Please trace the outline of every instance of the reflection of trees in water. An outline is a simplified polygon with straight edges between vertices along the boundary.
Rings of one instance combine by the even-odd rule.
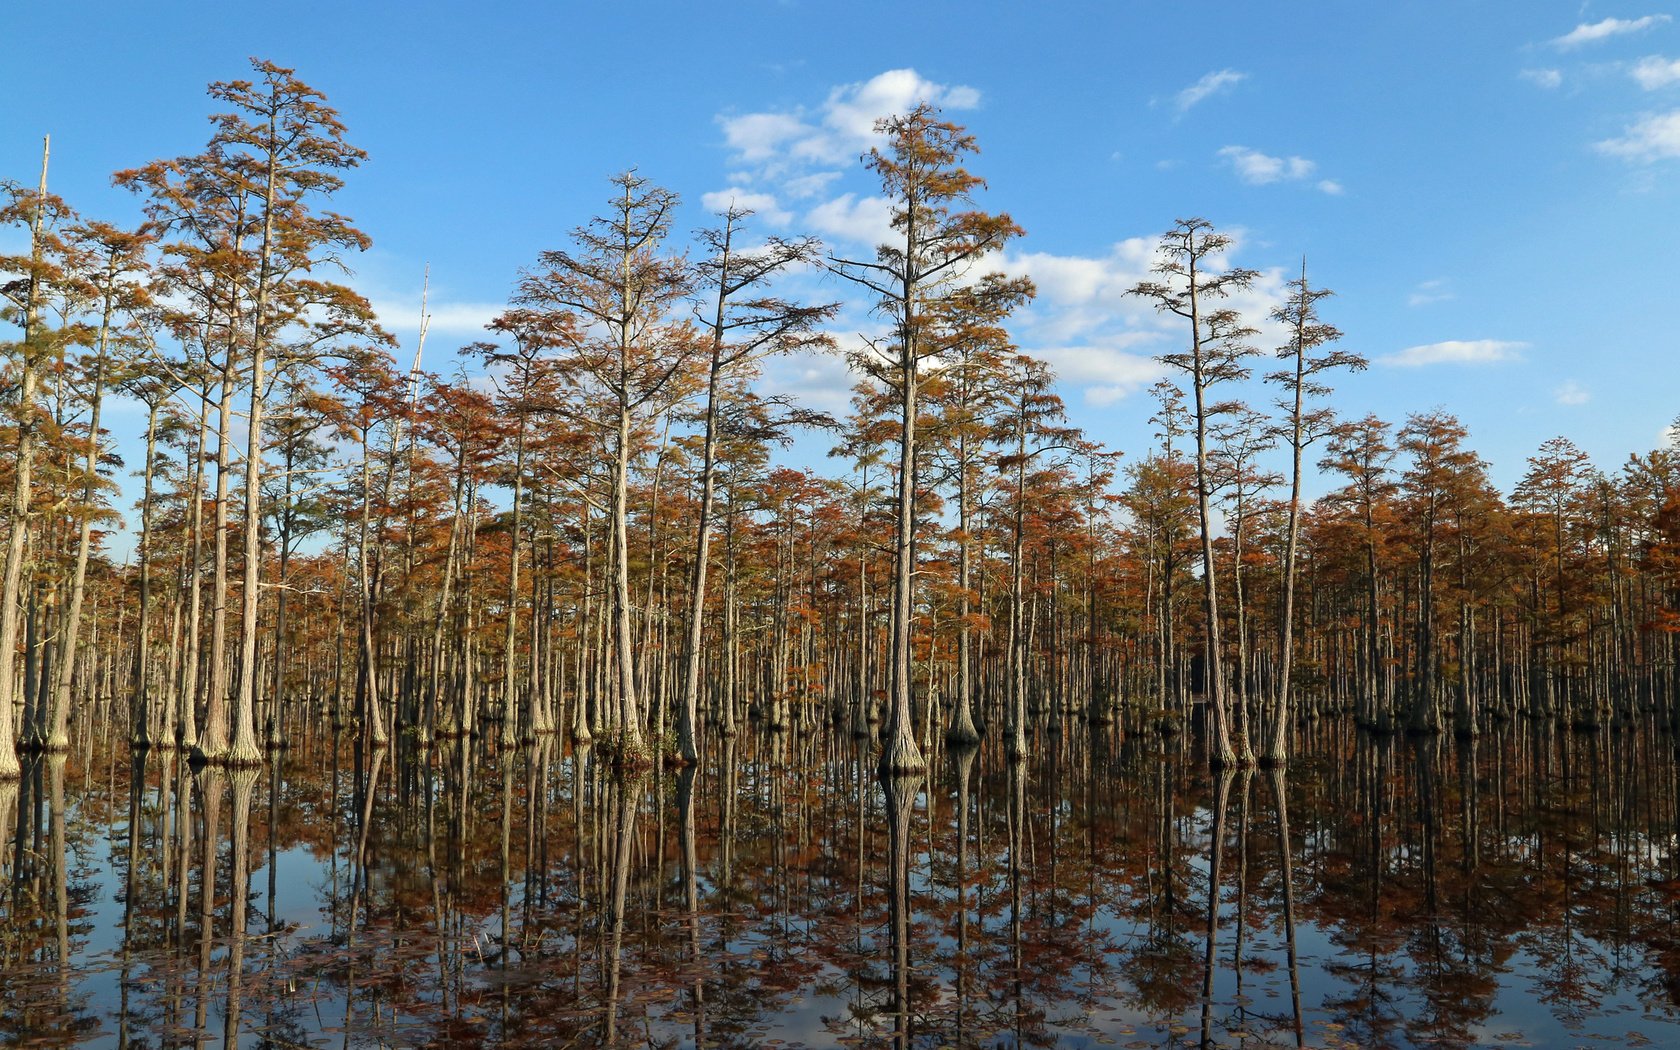
[[[509,751],[470,738],[421,749],[399,734],[389,750],[363,751],[330,735],[302,742],[265,771],[191,771],[180,754],[81,753],[38,759],[21,782],[0,785],[0,962],[4,1036],[73,1043],[102,1030],[133,1046],[207,1039],[252,1042],[751,1045],[770,1040],[928,1046],[1047,1045],[1074,1034],[1302,1045],[1330,1038],[1365,1046],[1472,1045],[1514,995],[1584,1039],[1601,1031],[1606,1003],[1631,1001],[1670,1018],[1680,965],[1677,779],[1669,742],[1651,732],[1574,735],[1511,725],[1474,741],[1377,739],[1322,722],[1309,727],[1291,770],[1214,779],[1182,742],[1054,734],[1031,762],[1009,763],[994,749],[932,752],[929,779],[879,781],[866,742],[796,732],[725,739],[716,763],[624,782],[605,761],[550,739]]]
[[[72,870],[72,858],[80,859],[90,845],[85,829],[67,826],[66,754],[52,753],[27,759],[20,779],[0,786],[0,826],[11,833],[0,864],[0,971],[0,1033],[9,1041],[26,1041],[34,1045],[74,1045],[100,1028],[85,995],[76,989],[76,955],[83,951],[94,930],[86,911],[93,894],[90,870],[79,864]]]

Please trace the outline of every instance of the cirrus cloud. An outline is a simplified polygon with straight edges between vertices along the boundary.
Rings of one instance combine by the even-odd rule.
[[[1210,97],[1225,91],[1246,79],[1247,73],[1227,68],[1207,73],[1193,84],[1177,93],[1174,100],[1175,108],[1180,116],[1196,105]]]
[[[1528,347],[1527,342],[1494,340],[1449,340],[1409,347],[1379,359],[1385,364],[1401,367],[1418,367],[1441,364],[1487,364],[1521,360],[1521,351]]]
[[[1635,19],[1623,19],[1608,17],[1596,23],[1581,23],[1568,33],[1551,40],[1552,45],[1561,50],[1569,50],[1619,36],[1642,32],[1657,25],[1673,21],[1669,14],[1645,15]]]

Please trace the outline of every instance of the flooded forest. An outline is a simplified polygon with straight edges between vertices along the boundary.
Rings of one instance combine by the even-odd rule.
[[[1154,387],[1119,408],[1151,419],[1151,445],[1111,450],[1068,423],[1053,372],[1012,342],[1011,317],[1035,292],[1000,262],[1024,230],[989,202],[975,137],[929,104],[881,118],[862,165],[892,209],[884,241],[856,258],[810,237],[771,234],[732,204],[692,233],[679,195],[635,169],[601,180],[599,210],[511,275],[505,309],[466,347],[391,336],[349,272],[371,240],[333,201],[366,155],[324,95],[284,67],[255,60],[246,78],[210,84],[205,146],[115,173],[112,197],[140,219],[117,226],[52,193],[50,138],[34,171],[0,182],[0,507],[0,1041],[9,1046],[1262,1047],[1672,1046],[1680,1042],[1680,449],[1662,446],[1598,465],[1564,435],[1543,443],[1502,491],[1460,420],[1440,406],[1390,420],[1337,412],[1335,385],[1367,360],[1343,344],[1332,294],[1301,261],[1263,316],[1239,311],[1260,274],[1229,261],[1230,236],[1203,218],[1164,218],[1151,274],[1124,295],[1179,334]],[[767,361],[844,354],[856,384],[849,414],[829,415],[762,389]]]

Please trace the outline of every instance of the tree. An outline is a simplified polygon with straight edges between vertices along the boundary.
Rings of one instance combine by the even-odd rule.
[[[357,711],[372,746],[381,748],[389,741],[379,689],[378,656],[380,581],[383,558],[383,535],[390,486],[375,486],[374,432],[399,418],[404,391],[390,357],[374,348],[367,348],[349,360],[327,370],[327,375],[339,397],[319,405],[334,422],[341,437],[354,439],[356,472],[346,495],[358,505],[354,517],[346,515],[345,524],[356,521],[356,536],[358,597],[356,622],[358,643],[356,690]]]
[[[491,344],[477,344],[473,349],[506,369],[499,381],[504,412],[516,420],[510,477],[511,499],[509,534],[509,557],[503,642],[503,691],[501,744],[509,748],[521,739],[517,681],[517,632],[528,454],[532,445],[533,417],[539,413],[552,412],[558,403],[555,349],[575,345],[579,336],[568,313],[549,314],[515,310],[501,315],[491,327],[511,337],[514,348],[508,353]],[[539,726],[530,718],[527,727],[533,736]]]
[[[1463,444],[1468,433],[1455,417],[1439,411],[1413,414],[1399,434],[1399,448],[1412,459],[1402,476],[1402,492],[1407,504],[1407,517],[1415,530],[1414,548],[1418,559],[1417,595],[1418,600],[1411,702],[1406,728],[1413,732],[1437,732],[1441,729],[1437,690],[1439,666],[1435,610],[1437,558],[1442,526],[1453,504],[1484,479],[1484,465],[1478,456]]]
[[[1210,507],[1212,487],[1209,465],[1209,422],[1224,407],[1210,400],[1209,390],[1219,384],[1244,378],[1249,374],[1243,360],[1257,351],[1245,341],[1255,333],[1232,308],[1213,308],[1210,304],[1251,286],[1257,272],[1241,268],[1216,269],[1217,262],[1231,245],[1230,237],[1217,233],[1206,219],[1181,219],[1162,238],[1155,272],[1163,280],[1140,282],[1129,293],[1150,300],[1158,311],[1171,313],[1188,322],[1191,333],[1187,350],[1161,355],[1160,360],[1190,377],[1196,430],[1196,481],[1202,560],[1207,672],[1206,688],[1212,720],[1209,759],[1216,768],[1232,767],[1239,759],[1231,743],[1228,704],[1221,652],[1222,648]]]
[[[628,171],[611,179],[617,191],[606,214],[573,231],[578,251],[552,250],[540,254],[539,267],[522,276],[513,303],[522,310],[539,313],[575,312],[591,334],[576,341],[563,361],[567,381],[578,388],[602,391],[612,411],[605,421],[581,414],[579,421],[604,431],[613,451],[610,497],[614,662],[619,707],[615,723],[620,760],[631,767],[649,761],[641,729],[643,711],[638,696],[634,641],[630,626],[629,549],[628,533],[630,472],[637,427],[646,417],[659,415],[681,396],[680,374],[700,350],[690,326],[672,319],[672,313],[691,291],[693,276],[683,259],[662,253],[678,196]]]
[[[946,736],[952,744],[973,745],[981,739],[973,721],[974,664],[974,561],[973,522],[975,501],[983,486],[978,475],[987,458],[986,445],[991,435],[990,419],[1007,399],[1007,368],[1016,351],[1002,322],[1023,301],[1028,290],[994,273],[971,288],[958,288],[936,305],[940,308],[930,338],[945,344],[944,366],[933,378],[929,392],[941,410],[935,425],[939,451],[949,458],[957,495],[958,607],[957,694]]]
[[[166,246],[176,263],[167,273],[176,286],[194,290],[208,314],[201,319],[206,332],[225,321],[219,418],[215,597],[208,724],[197,748],[205,758],[237,764],[260,763],[254,708],[258,678],[257,635],[261,588],[263,413],[274,377],[349,335],[382,340],[367,301],[347,287],[321,279],[316,270],[342,265],[339,252],[366,249],[371,241],[339,213],[310,211],[315,200],[329,197],[343,185],[339,172],[359,165],[366,153],[344,141],[345,128],[323,94],[296,78],[293,70],[253,58],[254,79],[212,83],[208,94],[233,108],[212,118],[215,130],[204,153],[118,174],[118,182],[148,193],[151,229],[184,237]],[[232,441],[232,398],[243,366],[249,391],[243,478],[243,562],[238,670],[230,745],[225,714],[228,656],[225,647],[229,454]]]
[[[1009,369],[991,438],[1003,450],[997,461],[1000,485],[1008,488],[1011,543],[1010,560],[1008,704],[1007,755],[1017,761],[1027,756],[1026,722],[1027,718],[1028,648],[1024,583],[1027,524],[1032,505],[1028,489],[1038,490],[1047,479],[1038,472],[1029,475],[1028,468],[1037,457],[1052,451],[1072,451],[1078,431],[1059,425],[1065,416],[1062,401],[1053,391],[1053,376],[1045,364],[1024,355],[1016,355]]]
[[[125,390],[147,407],[142,497],[139,506],[141,526],[136,551],[138,567],[138,617],[132,681],[131,726],[131,739],[135,744],[173,749],[176,745],[176,707],[172,697],[166,697],[162,713],[152,710],[152,647],[154,523],[156,512],[154,493],[159,464],[158,445],[160,422],[171,399],[181,388],[170,371],[159,368],[136,368],[126,379]]]
[[[1397,488],[1390,468],[1396,452],[1390,441],[1390,425],[1372,414],[1335,428],[1320,468],[1334,471],[1347,479],[1347,485],[1327,498],[1331,505],[1342,509],[1352,521],[1364,556],[1364,617],[1362,675],[1357,695],[1356,719],[1373,728],[1386,731],[1391,728],[1392,674],[1384,653],[1381,634],[1381,593],[1383,552],[1389,536],[1395,531],[1394,495]]]
[[[1337,349],[1324,349],[1341,337],[1340,330],[1318,319],[1317,302],[1333,294],[1327,289],[1315,289],[1309,286],[1304,258],[1300,278],[1290,284],[1289,298],[1272,312],[1272,320],[1288,327],[1290,341],[1277,350],[1277,357],[1291,362],[1293,366],[1267,375],[1266,380],[1281,386],[1285,392],[1277,406],[1288,413],[1284,436],[1291,452],[1290,492],[1282,574],[1278,676],[1273,718],[1262,757],[1264,762],[1281,766],[1288,762],[1293,656],[1294,603],[1301,506],[1302,463],[1304,450],[1332,432],[1335,414],[1327,407],[1308,407],[1309,401],[1327,396],[1331,389],[1317,377],[1337,367],[1361,372],[1368,364],[1363,356]]]
[[[72,249],[84,269],[79,279],[90,306],[95,306],[99,319],[92,335],[94,350],[87,400],[89,407],[87,443],[83,461],[76,556],[70,599],[63,622],[61,652],[53,694],[47,748],[62,751],[69,747],[68,724],[89,559],[93,543],[93,529],[98,512],[94,498],[100,487],[101,415],[104,395],[110,380],[111,350],[133,339],[122,319],[131,319],[149,303],[144,255],[149,239],[146,235],[121,230],[104,223],[92,223],[70,230]]]
[[[17,778],[21,771],[16,754],[12,707],[16,693],[15,674],[23,564],[28,533],[37,429],[36,399],[42,368],[52,343],[43,322],[43,302],[48,286],[62,275],[52,256],[61,243],[55,227],[70,217],[64,203],[46,192],[51,140],[44,140],[38,189],[32,194],[17,187],[6,187],[8,199],[0,209],[0,225],[26,224],[30,232],[28,257],[0,257],[0,273],[22,275],[0,287],[5,296],[4,316],[20,325],[23,338],[12,347],[18,362],[15,402],[12,407],[16,432],[13,489],[8,515],[8,542],[3,573],[0,577],[0,780]]]
[[[270,748],[285,746],[282,711],[287,693],[288,614],[291,561],[304,538],[331,525],[331,516],[320,485],[299,482],[300,478],[327,469],[330,449],[318,436],[330,421],[322,399],[303,377],[295,374],[280,384],[279,413],[269,413],[270,454],[276,458],[279,474],[264,497],[275,545],[274,651],[266,743]]]
[[[1266,424],[1266,416],[1244,405],[1235,405],[1210,430],[1216,446],[1210,459],[1212,470],[1231,512],[1228,523],[1232,552],[1232,596],[1235,609],[1236,649],[1236,716],[1245,761],[1252,761],[1253,723],[1251,713],[1254,680],[1251,673],[1245,568],[1250,523],[1256,514],[1256,501],[1267,491],[1281,483],[1281,476],[1257,467],[1259,457],[1273,448],[1277,437]]]
[[[1178,454],[1177,438],[1183,433],[1184,417],[1183,391],[1165,379],[1157,381],[1149,391],[1162,407],[1149,421],[1159,426],[1160,450],[1129,468],[1130,483],[1123,501],[1140,533],[1138,540],[1146,570],[1145,604],[1152,621],[1154,688],[1158,715],[1164,727],[1168,718],[1182,716],[1184,704],[1176,630],[1178,584],[1186,566],[1179,556],[1194,505],[1194,471]]]
[[[250,352],[250,391],[244,483],[244,545],[239,674],[234,712],[234,735],[228,760],[231,764],[256,764],[262,758],[256,742],[254,706],[258,677],[257,636],[261,585],[261,484],[263,464],[263,411],[268,393],[267,356],[290,329],[301,328],[300,346],[287,347],[291,353],[307,352],[348,334],[375,332],[370,304],[348,288],[319,280],[311,272],[342,249],[365,250],[372,242],[339,214],[308,212],[311,198],[328,197],[343,184],[336,172],[358,165],[366,153],[344,142],[344,128],[322,93],[298,80],[291,69],[255,59],[256,81],[233,81],[211,85],[211,96],[234,105],[236,112],[218,116],[215,147],[242,155],[245,175],[258,181],[261,230],[255,263]],[[276,374],[291,362],[277,361]]]
[[[898,404],[898,462],[892,605],[890,612],[889,670],[890,736],[882,751],[881,767],[894,773],[915,774],[926,769],[912,725],[911,626],[915,578],[917,438],[923,363],[945,349],[929,335],[939,302],[954,291],[976,262],[1022,232],[1008,215],[955,209],[968,204],[983,181],[959,165],[964,156],[977,151],[974,139],[955,124],[940,120],[936,108],[923,103],[909,114],[876,121],[875,132],[886,136],[885,148],[871,148],[864,164],[879,177],[892,209],[893,242],[878,244],[874,261],[829,257],[834,272],[877,296],[874,308],[890,320],[890,336],[869,342],[854,360],[872,377],[896,393]],[[1018,298],[1030,293],[1027,281],[993,282],[993,294]]]
[[[1589,456],[1571,441],[1561,436],[1547,440],[1528,462],[1529,468],[1512,493],[1513,504],[1537,516],[1543,523],[1538,552],[1547,564],[1549,585],[1543,593],[1537,585],[1534,589],[1535,638],[1537,649],[1550,651],[1550,660],[1537,660],[1533,671],[1544,676],[1544,688],[1536,680],[1531,697],[1534,713],[1569,719],[1572,713],[1557,706],[1557,697],[1571,625],[1570,572],[1571,532],[1585,499],[1591,472]],[[1565,692],[1565,703],[1574,699],[1571,693]]]
[[[772,236],[762,248],[744,251],[736,242],[751,211],[732,205],[721,214],[722,227],[702,231],[701,237],[710,254],[698,267],[699,284],[712,293],[712,313],[707,325],[709,338],[699,486],[700,500],[695,536],[695,554],[689,584],[687,634],[684,643],[682,700],[678,713],[678,745],[682,760],[689,765],[698,761],[695,733],[701,672],[701,642],[714,509],[720,400],[732,379],[751,370],[754,361],[766,355],[826,344],[826,337],[811,334],[814,326],[834,313],[834,305],[806,307],[770,295],[754,293],[781,272],[816,261],[820,246],[812,239],[786,240]]]

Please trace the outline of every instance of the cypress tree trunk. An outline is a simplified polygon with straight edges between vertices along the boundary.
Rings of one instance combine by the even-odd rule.
[[[35,397],[39,382],[35,342],[40,338],[38,310],[39,297],[38,276],[32,274],[28,291],[16,406],[17,441],[13,492],[8,513],[9,535],[3,574],[0,578],[0,780],[20,777],[21,769],[16,752],[13,721],[13,706],[15,695],[15,653],[18,633],[23,562],[27,536],[35,442]],[[41,232],[44,218],[50,138],[43,140],[42,162],[35,212],[32,218],[31,258],[38,265],[42,259]]]

